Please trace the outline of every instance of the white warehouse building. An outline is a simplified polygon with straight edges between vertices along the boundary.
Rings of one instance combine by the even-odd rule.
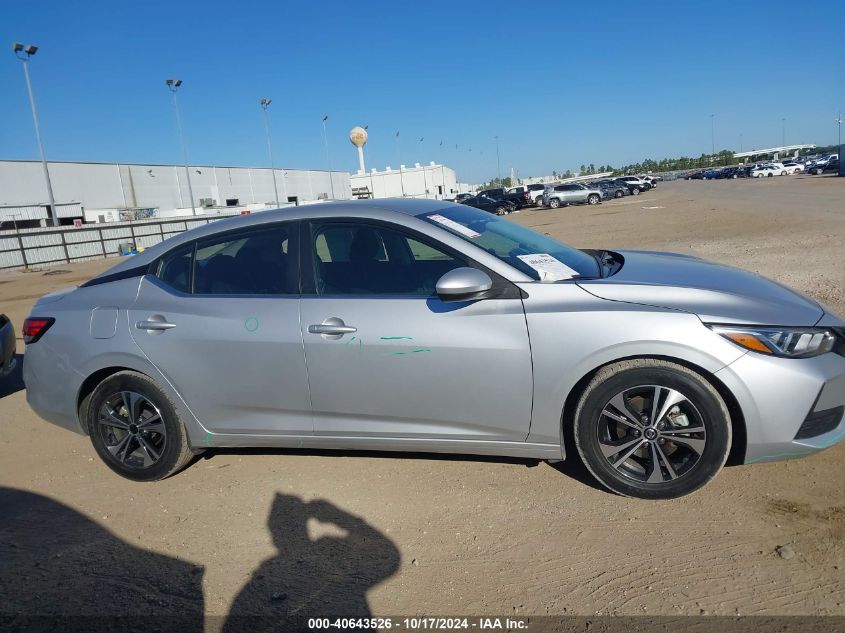
[[[369,172],[360,171],[350,176],[352,195],[357,198],[374,198],[407,197],[438,199],[454,198],[460,192],[454,169],[432,161],[427,165],[416,164],[411,168],[401,165],[399,169],[393,169],[389,166],[384,170],[373,169]]]
[[[48,165],[59,221],[64,224],[72,224],[74,220],[82,219],[87,222],[105,222],[127,219],[127,213],[139,217],[167,217],[192,215],[191,200],[184,165],[135,164],[48,161]],[[215,213],[223,206],[233,210],[258,210],[275,206],[273,170],[266,168],[253,168],[192,165],[190,169],[190,182],[196,214]],[[0,160],[0,222],[12,221],[32,225],[33,221],[46,224],[48,194],[40,161],[15,160]],[[276,168],[275,173],[280,206],[327,199],[351,199],[349,172]]]

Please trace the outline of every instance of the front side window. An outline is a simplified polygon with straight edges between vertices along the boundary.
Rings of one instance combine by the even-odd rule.
[[[209,239],[198,242],[194,266],[194,293],[216,295],[273,295],[298,294],[298,281],[296,277],[294,264],[288,256],[290,226],[278,226],[266,229],[258,229],[234,235]]]
[[[454,255],[425,239],[407,234],[403,231],[378,225],[333,222],[315,226],[313,232],[312,246],[314,258],[314,271],[317,293],[323,295],[398,295],[431,296],[440,277],[450,270],[467,265],[466,260]]]

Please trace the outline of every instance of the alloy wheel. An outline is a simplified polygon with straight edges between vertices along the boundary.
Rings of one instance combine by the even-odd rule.
[[[610,466],[625,477],[641,483],[658,484],[678,479],[691,471],[701,459],[707,440],[704,421],[698,410],[686,396],[674,389],[657,385],[643,385],[630,388],[618,393],[606,403],[600,414],[597,432],[600,451]]]
[[[97,414],[97,430],[106,448],[111,455],[121,466],[134,470],[144,470],[156,464],[161,458],[165,450],[167,438],[166,428],[158,407],[148,399],[137,392],[129,391],[120,391],[105,399]]]

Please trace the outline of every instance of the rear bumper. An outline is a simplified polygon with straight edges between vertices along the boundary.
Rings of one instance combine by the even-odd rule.
[[[27,347],[23,365],[23,380],[26,387],[27,402],[39,417],[51,423],[81,434],[86,434],[78,421],[76,397],[85,378],[70,366],[65,358],[54,352],[45,338]]]
[[[750,352],[715,374],[737,398],[744,416],[747,435],[746,463],[782,460],[807,456],[845,440],[845,358],[833,352],[809,359],[794,359],[774,358]]]

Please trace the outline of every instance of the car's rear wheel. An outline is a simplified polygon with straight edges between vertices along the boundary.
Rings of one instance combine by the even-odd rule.
[[[557,198],[553,198],[549,200],[548,206],[551,208],[556,209],[560,207],[560,202]]]
[[[820,168],[816,168],[818,169],[815,169],[815,174],[818,175],[822,175],[823,171],[824,170]]]
[[[614,195],[615,198],[621,198],[624,196],[624,192],[621,190],[617,190]]]
[[[668,499],[691,493],[709,482],[725,464],[731,441],[731,428],[728,410],[719,393],[704,377],[684,366],[656,359],[634,359],[609,365],[598,372],[585,389],[575,414],[574,427],[575,444],[583,462],[601,484],[622,495],[650,499]]]
[[[640,193],[640,192],[639,188],[635,188],[631,190],[631,193],[634,195],[639,195]]]
[[[113,470],[124,477],[137,481],[152,481],[162,479],[178,471],[186,465],[192,456],[184,426],[169,398],[153,380],[142,374],[131,371],[121,371],[107,378],[97,386],[91,396],[88,408],[87,426],[92,443],[100,458]]]
[[[592,194],[588,196],[588,204],[593,205],[597,205],[600,201],[600,196],[599,196],[595,194]]]
[[[508,207],[504,206],[498,206],[495,210],[495,214],[499,216],[502,216],[507,215],[508,211],[509,211]]]

